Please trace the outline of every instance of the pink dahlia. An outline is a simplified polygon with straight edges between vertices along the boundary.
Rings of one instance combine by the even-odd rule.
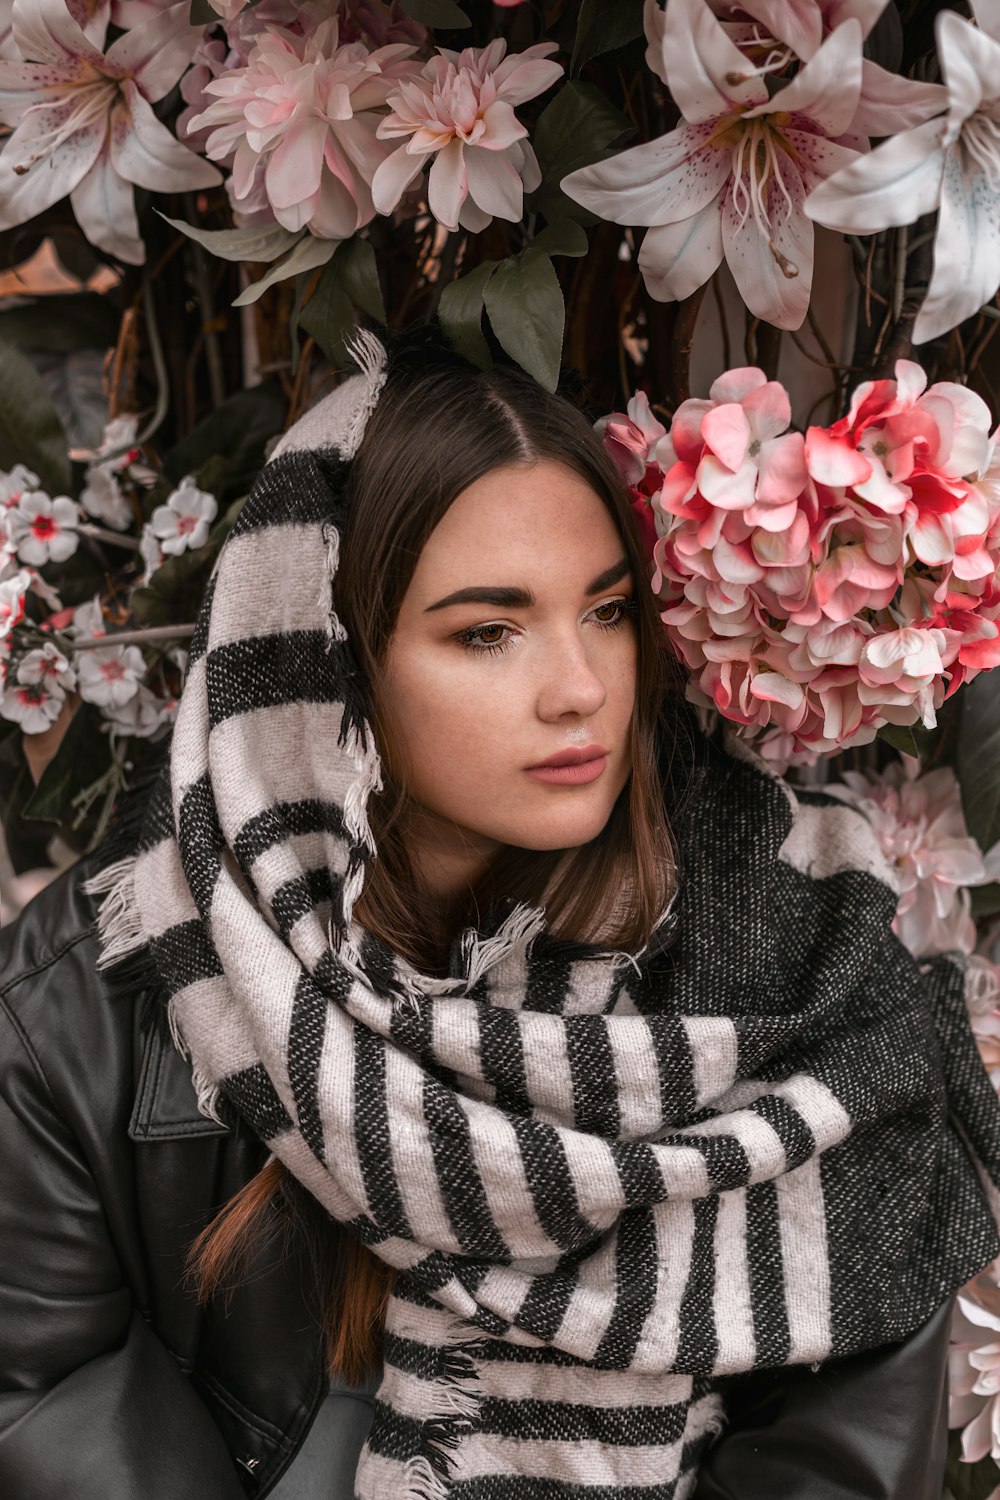
[[[561,65],[544,59],[559,49],[554,41],[539,44],[506,57],[506,41],[497,38],[485,48],[466,48],[460,53],[443,49],[425,64],[422,72],[401,82],[387,100],[392,111],[378,126],[379,138],[405,140],[375,171],[373,197],[379,213],[392,213],[406,190],[429,161],[428,198],[431,214],[450,231],[462,227],[474,233],[486,228],[494,216],[516,223],[523,215],[523,191],[531,191],[540,184],[540,172],[524,126],[516,117],[513,107],[537,96],[556,82],[563,72]]]
[[[880,774],[843,773],[842,783],[828,786],[826,791],[864,812],[873,827],[882,851],[897,877],[900,899],[893,927],[903,944],[918,957],[949,951],[973,952],[977,936],[970,912],[969,888],[990,884],[1000,876],[1000,844],[984,854],[967,829],[959,784],[953,771],[945,766],[919,776],[912,761],[905,766],[897,761]]]
[[[203,86],[214,102],[188,122],[190,130],[206,131],[205,153],[214,160],[232,162],[231,192],[237,210],[262,191],[278,222],[291,231],[306,229],[319,238],[346,239],[374,216],[371,181],[386,152],[376,135],[387,97],[407,72],[412,46],[397,43],[371,51],[358,41],[341,45],[336,17],[302,37],[272,28],[255,39],[245,66],[226,72]]]

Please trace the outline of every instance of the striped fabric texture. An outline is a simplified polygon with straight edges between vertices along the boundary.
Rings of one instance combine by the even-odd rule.
[[[920,967],[890,933],[896,898],[872,834],[860,814],[819,794],[796,794],[751,759],[705,745],[688,814],[677,819],[681,891],[648,950],[636,955],[606,953],[549,939],[540,913],[519,909],[456,942],[449,978],[424,977],[361,929],[351,916],[374,850],[365,808],[380,778],[360,677],[331,596],[350,462],[385,374],[382,348],[373,340],[360,351],[364,368],[293,429],[263,473],[224,547],[198,624],[166,781],[151,802],[138,852],[99,876],[105,962],[147,948],[163,981],[176,1043],[189,1058],[203,1109],[237,1113],[330,1212],[399,1272],[386,1321],[384,1376],[355,1486],[359,1500],[681,1500],[693,1490],[700,1457],[723,1425],[726,1382],[757,1368],[825,1360],[906,1336],[999,1251],[1000,1118],[967,1024],[961,967],[945,959]]]

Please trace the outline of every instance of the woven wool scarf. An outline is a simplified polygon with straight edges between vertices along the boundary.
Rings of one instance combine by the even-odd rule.
[[[385,378],[385,351],[371,336],[357,349],[362,368],[290,431],[259,479],[222,550],[197,626],[166,779],[150,803],[137,852],[98,876],[105,964],[143,947],[161,975],[176,1043],[190,1059],[202,1109],[235,1111],[329,1212],[398,1272],[386,1319],[383,1380],[355,1484],[359,1500],[682,1500],[694,1487],[700,1456],[723,1425],[725,1376],[769,1366],[820,1361],[904,1337],[998,1252],[999,1109],[968,1029],[961,968],[947,959],[919,966],[890,933],[896,897],[869,827],[857,812],[817,793],[797,795],[757,763],[706,744],[679,836],[680,893],[651,946],[637,955],[606,953],[548,938],[541,913],[523,909],[456,942],[449,977],[425,977],[362,930],[351,916],[375,850],[365,809],[381,778],[358,670],[332,598],[350,463]]]

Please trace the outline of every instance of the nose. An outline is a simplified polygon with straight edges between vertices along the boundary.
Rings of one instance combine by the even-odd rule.
[[[545,653],[543,673],[539,684],[537,706],[539,717],[546,722],[557,722],[563,719],[583,719],[600,711],[607,698],[607,684],[588,656],[586,644],[577,630],[573,629],[553,640]]]

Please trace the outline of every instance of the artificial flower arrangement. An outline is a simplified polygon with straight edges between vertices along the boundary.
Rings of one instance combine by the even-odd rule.
[[[994,0],[537,0],[0,0],[0,387],[0,817],[15,870],[70,856],[101,838],[118,797],[171,729],[197,609],[216,555],[271,442],[345,369],[344,343],[360,318],[391,326],[435,317],[455,348],[479,365],[503,354],[551,390],[564,364],[577,368],[608,448],[632,489],[667,636],[701,713],[728,723],[789,776],[815,780],[866,812],[901,883],[896,932],[919,959],[948,949],[965,955],[982,1060],[1000,1088],[1000,675],[1000,446],[996,437],[1000,268],[1000,13]],[[1000,1264],[963,1292],[954,1332],[949,1490],[979,1500],[1000,1496]]]

